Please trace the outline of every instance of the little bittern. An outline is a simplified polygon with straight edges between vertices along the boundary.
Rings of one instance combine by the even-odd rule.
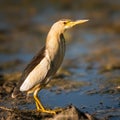
[[[63,34],[65,30],[66,30],[78,24],[79,24],[89,21],[87,20],[80,20],[74,21],[66,19],[63,20],[61,20],[53,24],[47,36],[46,43],[45,45],[40,51],[32,60],[28,65],[23,72],[22,77],[21,75],[21,80],[19,80],[17,85],[13,91],[12,96],[14,98],[18,96],[20,92],[26,92],[27,94],[32,93],[33,93],[36,105],[38,111],[43,112],[54,114],[57,112],[54,110],[46,110],[41,103],[38,97],[38,93],[50,80],[56,72],[60,66],[63,60],[65,52],[65,39]]]

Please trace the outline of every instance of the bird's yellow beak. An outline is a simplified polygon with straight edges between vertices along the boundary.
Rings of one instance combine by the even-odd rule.
[[[90,20],[77,20],[75,21],[70,21],[65,25],[65,29],[67,29],[79,24],[85,23],[86,22]]]

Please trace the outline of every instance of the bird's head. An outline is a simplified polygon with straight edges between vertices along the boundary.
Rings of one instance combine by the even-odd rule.
[[[69,19],[62,19],[64,20],[60,20],[53,24],[52,29],[53,30],[58,31],[63,33],[64,31],[70,28],[72,28],[72,27],[77,25],[80,24],[87,22],[89,20],[86,19],[73,21]]]
[[[79,24],[81,24],[87,22],[89,20],[84,19],[82,20],[78,20],[74,21],[70,20],[64,20],[62,21],[64,25],[64,29],[66,30],[75,26]]]

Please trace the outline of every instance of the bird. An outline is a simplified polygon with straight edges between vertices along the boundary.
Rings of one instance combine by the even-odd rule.
[[[62,19],[54,23],[50,29],[46,38],[46,42],[43,48],[39,51],[37,55],[33,57],[31,61],[26,67],[23,72],[21,76],[21,78],[18,82],[12,93],[12,98],[15,98],[19,96],[19,94],[24,92],[28,95],[33,92],[33,96],[36,104],[37,111],[52,114],[56,114],[57,112],[57,110],[49,110],[45,108],[41,102],[39,97],[38,95],[39,91],[47,85],[55,74],[59,68],[62,63],[65,53],[66,46],[65,41],[64,33],[66,30],[71,28],[76,25],[84,23],[88,21],[88,19],[75,20],[75,21],[68,19]]]

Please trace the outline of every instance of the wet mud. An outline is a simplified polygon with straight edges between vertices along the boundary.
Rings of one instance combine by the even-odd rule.
[[[0,79],[0,112],[0,116],[1,120],[24,120],[22,119],[29,120],[57,120],[55,119],[60,120],[62,119],[67,120],[71,119],[70,120],[76,119],[77,120],[99,120],[93,116],[87,113],[81,112],[79,109],[72,105],[68,105],[67,107],[61,108],[61,112],[56,113],[56,115],[44,113],[34,110],[27,110],[19,108],[17,105],[22,104],[26,104],[26,102],[28,102],[27,98],[24,98],[26,97],[21,95],[21,96],[15,100],[11,98],[11,94],[13,90],[16,85],[17,78],[18,79],[20,79],[21,73],[16,73],[12,74],[7,74],[2,76],[1,74]],[[68,89],[72,88],[73,89],[72,85],[75,84],[71,82],[68,83],[71,84],[71,87]],[[56,82],[54,79],[52,84],[50,84],[48,88],[52,85],[53,87],[53,83]],[[29,98],[29,102],[33,102],[33,99],[31,98]],[[64,81],[62,81],[62,84],[66,82]],[[60,86],[59,82],[58,81],[58,86]],[[58,93],[57,90],[56,93]],[[64,85],[63,88],[64,90]],[[76,85],[77,85],[78,83]]]

